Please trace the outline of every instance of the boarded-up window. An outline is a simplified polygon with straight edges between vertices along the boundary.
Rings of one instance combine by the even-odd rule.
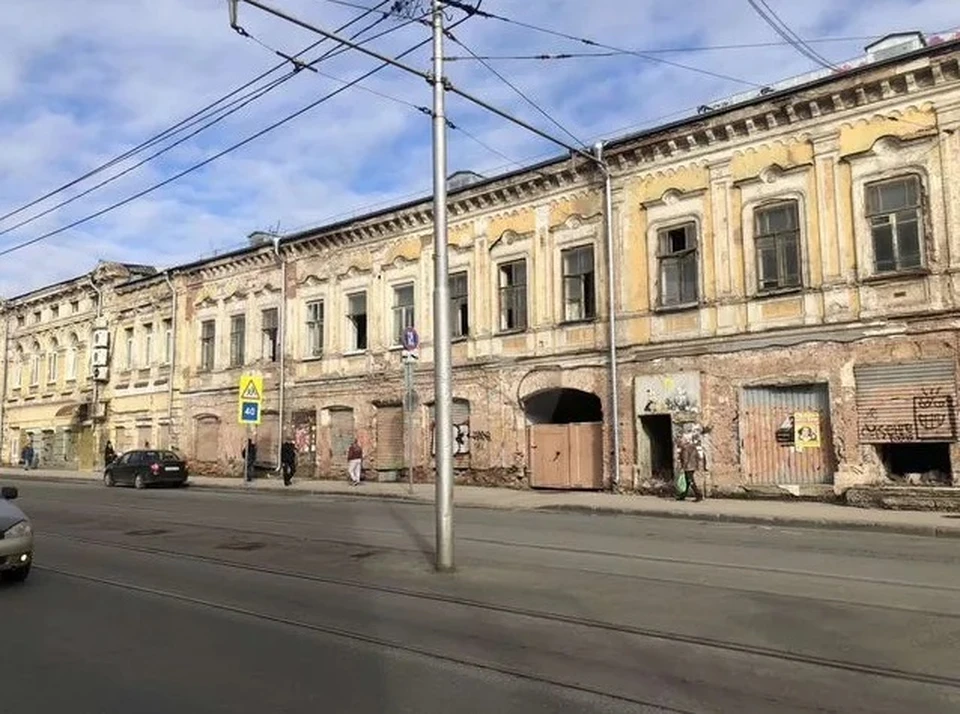
[[[336,467],[345,469],[347,464],[347,451],[355,436],[354,413],[352,409],[336,409],[330,411],[330,432],[331,454],[331,464]]]
[[[169,424],[161,424],[158,429],[157,448],[162,450],[171,449],[171,428]]]
[[[132,447],[128,443],[126,429],[121,426],[117,426],[114,431],[114,439],[113,444],[115,451],[118,455],[130,449]]]
[[[404,453],[404,443],[403,412],[401,406],[386,406],[378,409],[376,433],[377,437],[376,454],[376,467],[381,470],[399,469],[403,467]]]
[[[215,416],[199,417],[196,423],[195,453],[194,457],[197,461],[212,462],[219,460],[220,448],[220,420]]]
[[[150,443],[152,434],[152,426],[148,424],[141,424],[136,427],[137,438],[137,442],[134,448],[142,449],[145,448],[149,448],[154,445]]]
[[[469,456],[471,439],[470,424],[470,404],[469,400],[453,398],[451,412],[452,433],[451,437],[454,456]],[[431,451],[432,455],[436,455],[436,428],[435,405],[430,406],[430,419],[432,438],[432,444]]]
[[[258,463],[277,465],[278,461],[277,454],[280,426],[278,413],[266,412],[262,416],[262,422],[258,429],[257,440],[257,459]]]

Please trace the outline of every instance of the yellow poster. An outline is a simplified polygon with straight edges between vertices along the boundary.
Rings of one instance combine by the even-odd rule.
[[[794,444],[797,451],[820,448],[821,444],[820,423],[820,414],[817,412],[798,412],[794,414]]]

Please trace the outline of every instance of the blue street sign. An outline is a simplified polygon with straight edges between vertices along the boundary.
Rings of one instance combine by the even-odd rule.
[[[240,422],[244,424],[260,424],[260,404],[257,402],[245,402],[247,401],[241,403],[240,416]]]
[[[419,336],[415,328],[409,327],[403,331],[402,338],[402,346],[409,351],[415,351],[419,345]]]

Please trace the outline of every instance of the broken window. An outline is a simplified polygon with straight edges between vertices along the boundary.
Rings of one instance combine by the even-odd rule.
[[[348,319],[350,330],[350,342],[349,349],[354,351],[367,350],[367,316],[366,295],[365,291],[348,296]]]
[[[866,210],[873,241],[875,269],[877,273],[894,272],[922,267],[921,185],[918,176],[906,176],[892,180],[870,184],[866,188]]]
[[[499,265],[499,280],[500,308],[500,331],[513,331],[527,329],[527,294],[526,261],[522,259]]]
[[[449,275],[449,287],[452,316],[452,335],[455,339],[469,336],[468,289],[468,276],[466,272],[460,272]]]
[[[660,282],[660,305],[665,307],[695,304],[698,300],[699,291],[698,281],[697,230],[695,222],[664,228],[658,231],[658,254]]]
[[[590,319],[596,317],[596,296],[593,246],[581,246],[581,247],[565,250],[561,253],[563,277],[564,309],[564,320],[569,322]]]
[[[797,201],[788,201],[757,209],[754,214],[754,236],[757,258],[758,291],[765,291],[799,287],[801,283],[800,264],[800,247],[799,206]]]
[[[262,353],[263,359],[273,362],[277,361],[279,357],[279,313],[277,308],[269,308],[262,311],[261,319],[262,321]]]
[[[306,308],[307,314],[306,318],[307,336],[307,343],[306,356],[312,358],[321,357],[323,353],[324,319],[324,302],[321,300],[318,300],[307,303]]]
[[[409,284],[394,287],[393,308],[393,345],[402,344],[404,331],[408,328],[413,328],[415,321],[415,301],[414,286]]]

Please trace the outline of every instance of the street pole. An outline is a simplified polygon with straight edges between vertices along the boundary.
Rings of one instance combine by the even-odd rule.
[[[436,488],[435,508],[436,526],[436,570],[445,571],[454,569],[453,518],[453,485],[451,361],[448,251],[447,240],[447,175],[445,93],[443,70],[443,9],[441,0],[432,0],[433,54],[433,73],[431,79],[433,87],[434,238],[435,267],[434,296],[435,440]]]
[[[413,437],[413,414],[415,407],[414,374],[414,356],[405,353],[402,358],[403,362],[404,395],[403,404],[404,409],[405,459],[408,475],[408,490],[411,495],[414,491],[414,468]]]

